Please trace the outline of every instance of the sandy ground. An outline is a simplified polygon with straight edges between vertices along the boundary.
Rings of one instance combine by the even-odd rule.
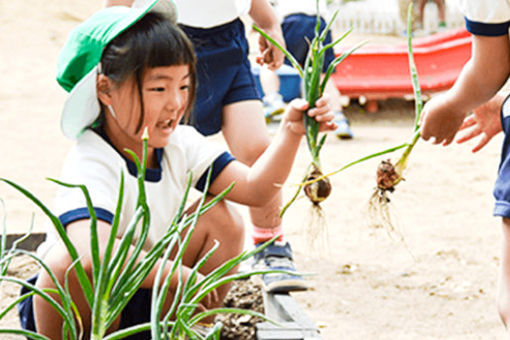
[[[324,339],[501,339],[504,333],[494,304],[499,260],[500,234],[499,220],[491,216],[493,201],[491,193],[497,170],[501,140],[501,135],[478,154],[472,155],[469,145],[443,148],[420,142],[411,157],[406,179],[391,196],[393,213],[404,242],[382,230],[369,228],[367,221],[367,201],[374,187],[375,169],[380,158],[360,164],[332,177],[333,194],[322,204],[329,237],[329,245],[318,252],[309,246],[307,229],[311,228],[309,202],[299,199],[288,211],[284,220],[286,233],[294,248],[298,269],[314,274],[307,279],[314,288],[305,293],[295,293],[295,297],[320,328]],[[50,206],[57,187],[44,179],[58,176],[63,158],[71,144],[60,132],[58,121],[65,94],[54,81],[57,54],[69,30],[101,5],[101,1],[67,0],[23,1],[0,2],[0,108],[0,176],[13,180],[29,189]],[[324,171],[329,172],[365,155],[402,143],[410,137],[413,120],[413,108],[410,102],[392,100],[382,104],[379,114],[367,114],[357,104],[346,109],[356,138],[347,142],[330,137],[322,153]],[[7,185],[0,184],[0,196],[6,205],[9,232],[26,232],[34,212],[34,230],[43,231],[46,221],[33,205]],[[304,143],[284,193],[286,200],[291,197],[309,159]],[[34,269],[18,263],[12,272],[22,272],[21,276],[29,275]],[[13,289],[3,285],[1,297],[13,298]],[[8,319],[2,320],[1,325],[17,326],[17,318],[13,315]]]

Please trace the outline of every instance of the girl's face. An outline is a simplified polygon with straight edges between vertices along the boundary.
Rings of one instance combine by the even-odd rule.
[[[141,144],[143,131],[147,126],[149,137],[148,143],[150,148],[161,148],[168,144],[169,137],[174,130],[185,113],[188,104],[191,82],[188,65],[174,65],[146,69],[141,80],[141,85],[140,89],[143,100],[143,107],[144,115],[140,118],[142,105],[136,80],[133,77],[110,91],[111,101],[115,116],[106,111],[106,131],[116,146],[124,148],[132,146],[134,151],[139,148],[133,147]]]

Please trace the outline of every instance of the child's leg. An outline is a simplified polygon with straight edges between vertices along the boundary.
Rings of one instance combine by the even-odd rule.
[[[270,140],[263,116],[261,115],[262,109],[261,101],[255,100],[234,103],[224,107],[223,112],[223,122],[222,131],[226,141],[233,155],[240,161],[250,166],[253,164],[269,145]],[[269,229],[273,229],[281,226],[281,220],[279,217],[279,211],[282,204],[282,195],[279,193],[263,207],[257,208],[250,207],[250,214],[253,225],[258,228]],[[271,239],[270,235],[267,239]]]
[[[58,340],[62,338],[62,327],[63,323],[62,319],[56,310],[48,303],[39,296],[35,294],[33,302],[36,329],[38,333],[46,336],[53,340]],[[90,326],[91,322],[90,313],[90,309],[82,292],[81,286],[73,270],[69,276],[69,288],[71,296],[81,316],[85,334],[85,338],[90,337]],[[66,248],[62,244],[52,248],[45,259],[45,263],[49,266],[62,286],[64,284],[65,276],[67,270],[72,263],[71,259]],[[37,280],[36,285],[39,289],[50,288],[56,288],[50,277],[45,271],[41,270]],[[85,270],[91,273],[90,268],[86,263],[86,259],[82,257],[82,261]],[[56,301],[60,302],[58,296],[50,293]],[[111,327],[118,328],[117,323]]]
[[[501,260],[497,304],[500,317],[507,328],[510,320],[510,219],[502,218],[502,224],[503,232]]]
[[[201,273],[205,275],[213,270],[226,261],[240,254],[244,245],[244,227],[241,216],[236,213],[233,208],[223,201],[217,204],[206,213],[199,218],[195,231],[183,257],[184,265],[191,267],[213,247],[214,240],[218,240],[221,245],[202,268]],[[52,306],[40,297],[35,296],[33,305],[37,332],[46,336],[53,340],[61,340],[62,319]],[[85,338],[89,338],[91,320],[90,309],[83,294],[79,281],[73,271],[69,277],[69,287],[72,298],[82,318],[82,322],[85,329]],[[45,258],[45,262],[51,269],[61,284],[63,284],[66,272],[72,262],[66,249],[62,246],[55,246]],[[52,280],[46,272],[41,271],[36,284],[39,289],[55,287]],[[210,308],[219,306],[229,289],[230,285],[225,285],[217,289],[219,299],[212,305],[206,306]],[[84,255],[81,260],[86,272],[91,274],[91,264],[90,257]],[[110,330],[118,329],[122,318],[118,318],[110,328]],[[170,306],[173,296],[169,293],[166,308]],[[154,277],[154,269],[148,277]],[[147,288],[152,286],[152,280]],[[150,304],[150,300],[145,302]],[[236,268],[230,273],[235,272]]]
[[[46,336],[52,339],[61,339],[62,319],[59,314],[55,311],[53,307],[36,294],[33,300],[33,305],[36,329],[38,333]],[[60,281],[64,276],[65,271],[70,264],[69,255],[60,247],[55,247],[48,255],[45,262]],[[35,286],[40,289],[51,288],[55,287],[49,276],[45,271],[41,271]],[[58,301],[60,301],[55,294],[49,294]]]
[[[223,112],[223,124],[222,131],[233,155],[242,162],[251,166],[269,145],[270,140],[263,117],[260,113],[262,108],[260,101],[242,101],[225,106]],[[252,233],[255,245],[268,240],[277,235],[282,235],[281,219],[279,213],[282,206],[282,196],[280,191],[275,197],[264,206],[256,208],[250,206],[250,214],[253,227]],[[254,265],[258,269],[284,269],[290,271],[295,271],[290,244],[279,242],[271,245],[263,252],[257,254]],[[283,292],[305,290],[307,286],[302,278],[296,275],[282,274],[265,274],[262,278],[266,290]]]
[[[193,267],[214,245],[216,240],[220,244],[218,248],[202,268],[200,271],[203,275],[206,275],[227,261],[240,254],[244,248],[244,224],[242,218],[234,208],[223,199],[199,218],[196,227],[189,244],[183,257],[183,264],[189,267]],[[231,285],[229,284],[221,286],[217,289],[219,300],[213,305],[206,306],[210,308],[218,307],[221,304]],[[197,201],[188,211],[196,210],[197,205]],[[234,274],[237,270],[236,266],[229,274]]]
[[[265,67],[261,67],[259,77],[260,77],[260,81],[263,92],[267,95],[271,93],[278,93],[280,88],[280,81],[279,77],[275,71],[269,70],[269,69]]]
[[[436,3],[438,10],[438,15],[440,23],[441,25],[441,23],[445,24],[446,22],[446,11],[445,4],[444,0],[434,0],[435,4]]]
[[[280,79],[278,74],[274,71],[270,70],[266,67],[261,67],[259,75],[260,75],[260,82],[262,90],[264,94],[263,98],[262,98],[264,114],[266,120],[270,120],[274,116],[283,113],[285,106],[282,94],[279,93],[280,87]]]
[[[424,20],[424,13],[425,7],[428,1],[429,0],[418,0],[418,10],[419,15],[418,17],[419,23],[423,28]],[[407,20],[406,21],[407,23]]]

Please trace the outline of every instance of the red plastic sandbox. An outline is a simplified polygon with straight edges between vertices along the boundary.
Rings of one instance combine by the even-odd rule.
[[[363,96],[370,100],[396,98],[414,94],[409,72],[407,44],[401,45],[372,47],[368,45],[361,48],[338,65],[336,71],[332,77],[335,84],[342,94],[352,98]],[[445,90],[451,87],[457,78],[462,68],[471,56],[471,36],[465,29],[457,29],[421,38],[413,39],[413,51],[421,88],[423,93],[427,94]],[[337,51],[338,56],[350,48],[342,48]]]

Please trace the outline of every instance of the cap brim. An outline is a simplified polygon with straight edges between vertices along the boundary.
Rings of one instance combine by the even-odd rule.
[[[97,97],[96,82],[98,71],[98,65],[97,65],[77,83],[69,93],[68,97],[65,102],[61,118],[61,128],[65,136],[71,139],[77,139],[83,132],[87,128],[93,124],[99,116],[101,108]],[[167,1],[153,0],[149,1],[145,0],[135,0],[131,9],[132,13],[123,20],[125,23],[124,27],[119,31],[117,35],[134,24],[149,12],[159,12],[172,22],[176,22],[176,11],[175,7],[171,1]]]
[[[61,121],[61,128],[65,136],[71,139],[75,139],[79,137],[85,128],[89,127],[97,118],[100,112],[100,105],[97,97],[96,84],[96,80],[98,73],[98,66],[96,66],[84,77],[78,82],[70,93],[64,105]]]
[[[150,0],[152,1],[142,0],[134,0],[131,8],[139,8],[142,12],[146,13],[147,11],[160,13],[164,16],[170,21],[176,23],[177,21],[177,16],[176,7],[172,1],[156,1]]]

